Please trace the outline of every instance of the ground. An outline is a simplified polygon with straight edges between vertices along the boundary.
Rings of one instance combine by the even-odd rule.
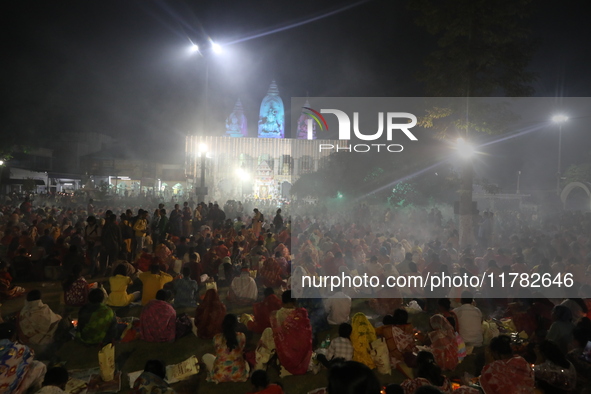
[[[160,359],[167,365],[177,363],[195,354],[200,360],[204,353],[214,353],[212,341],[200,339],[191,334],[171,343],[149,343],[139,340],[128,343],[116,344],[115,348],[117,368],[123,372],[122,393],[129,391],[126,373],[143,369],[146,360],[155,358]],[[172,385],[178,394],[191,393],[248,393],[252,388],[249,383],[225,383],[217,384],[206,382],[205,368],[202,364],[200,373],[188,380]],[[98,367],[98,346],[86,346],[76,341],[70,341],[63,345],[56,354],[69,370],[93,368]],[[279,378],[278,368],[272,365],[268,371],[272,382],[282,383],[286,394],[304,394],[311,390],[326,386],[327,372],[324,368],[316,375],[309,373],[303,376],[291,376]],[[61,287],[60,282],[33,282],[19,284],[29,290],[37,288],[41,290],[43,300],[57,313],[65,314],[64,305],[60,303]],[[21,297],[17,299],[5,301],[1,308],[2,315],[5,319],[15,314],[23,307],[25,297]],[[391,383],[400,383],[404,378],[400,372],[394,370],[391,375],[377,375],[384,385]],[[141,306],[117,309],[117,316],[139,316]],[[450,376],[462,376],[465,369],[474,374],[470,367],[474,364],[468,357]],[[367,307],[363,299],[354,299],[353,304],[353,313],[360,311],[375,316]],[[252,313],[252,307],[233,308],[229,305],[228,312],[237,314]],[[415,326],[423,326],[428,323],[426,314],[413,316]],[[335,329],[319,333],[320,341],[329,334],[334,338],[337,334]],[[260,336],[255,335],[248,345],[253,350]],[[178,313],[186,312],[193,317],[194,309],[178,309]],[[76,318],[76,311],[72,311],[71,317]],[[224,289],[220,289],[220,294],[225,294]],[[99,278],[104,281],[108,278]]]

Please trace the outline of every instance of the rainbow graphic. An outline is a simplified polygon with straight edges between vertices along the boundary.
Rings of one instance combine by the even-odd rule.
[[[324,117],[317,111],[311,108],[307,107],[302,107],[302,108],[307,111],[303,111],[301,112],[307,115],[308,115],[314,119],[320,128],[320,130],[324,130],[325,127],[327,131],[328,129],[328,125]],[[324,128],[323,126],[324,123]]]

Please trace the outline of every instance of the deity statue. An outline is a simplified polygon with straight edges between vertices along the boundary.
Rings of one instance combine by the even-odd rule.
[[[272,81],[267,95],[262,101],[259,114],[258,129],[258,138],[284,138],[284,108],[282,100],[279,96],[279,92],[275,81]]]
[[[226,122],[226,135],[233,137],[248,137],[247,121],[240,99],[238,99],[236,103],[233,111],[227,119]]]
[[[302,112],[298,120],[297,125],[297,139],[308,139],[308,120],[312,120],[312,130],[313,132],[312,139],[317,139],[316,132],[316,124],[313,120],[311,116],[307,114],[302,110]],[[307,99],[303,107],[310,107],[309,101]]]

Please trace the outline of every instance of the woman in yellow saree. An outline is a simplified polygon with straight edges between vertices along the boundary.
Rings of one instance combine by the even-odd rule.
[[[351,323],[353,330],[350,338],[354,349],[353,360],[364,364],[370,368],[375,369],[375,364],[371,356],[371,343],[377,339],[375,330],[365,315],[359,312],[353,316]]]

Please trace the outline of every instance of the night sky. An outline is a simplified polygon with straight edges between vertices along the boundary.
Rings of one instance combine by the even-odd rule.
[[[59,131],[93,131],[108,134],[147,153],[155,149],[171,155],[184,151],[184,135],[204,132],[206,68],[208,72],[208,121],[214,130],[205,130],[206,134],[219,134],[238,97],[246,109],[250,132],[254,137],[259,106],[272,79],[276,80],[287,109],[292,96],[424,96],[423,89],[414,76],[422,66],[424,56],[435,47],[434,39],[414,23],[405,1],[316,1],[308,0],[202,1],[96,0],[84,1],[18,1],[2,4],[2,22],[4,29],[2,75],[2,103],[3,133],[30,130],[41,140]],[[591,25],[579,2],[537,1],[529,24],[540,44],[529,69],[539,74],[534,84],[535,96],[556,97],[556,110],[562,110],[559,97],[591,97],[591,44]],[[512,190],[515,177],[507,175],[523,169],[522,188],[551,188],[554,181],[545,172],[555,173],[556,132],[549,128],[494,147],[485,169],[487,177]],[[564,131],[565,165],[588,160],[591,141],[587,113],[569,113],[575,120]],[[191,41],[208,48],[208,37],[222,45],[225,53],[217,55],[204,48],[202,57],[188,51]],[[318,17],[316,21],[291,28],[284,28]],[[541,122],[552,114],[540,114]]]

